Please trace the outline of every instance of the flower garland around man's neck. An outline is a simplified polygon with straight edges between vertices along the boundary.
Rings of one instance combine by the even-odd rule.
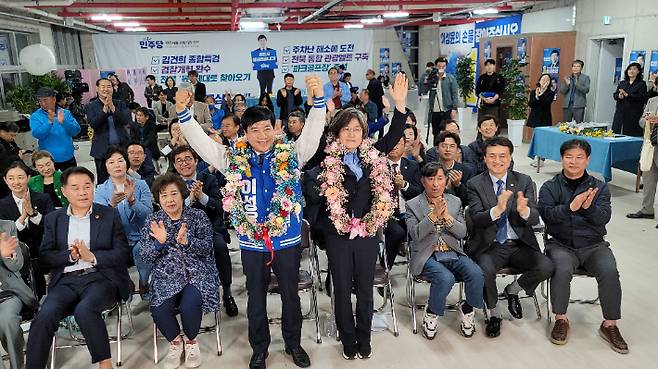
[[[265,243],[268,250],[272,252],[271,237],[281,236],[287,233],[288,225],[287,218],[292,214],[299,217],[302,208],[301,203],[302,199],[295,187],[299,185],[301,175],[294,143],[286,142],[285,137],[281,136],[274,140],[272,158],[269,163],[272,176],[275,182],[275,187],[269,207],[266,221],[259,223],[254,215],[249,216],[245,210],[241,192],[250,186],[251,168],[248,160],[253,153],[245,138],[239,138],[233,149],[227,150],[228,166],[225,172],[227,184],[222,190],[223,198],[223,209],[230,213],[231,222],[238,234],[245,236],[259,243]]]
[[[373,145],[374,141],[368,138],[364,139],[358,149],[358,154],[361,164],[370,168],[369,180],[373,199],[370,211],[361,218],[356,218],[347,214],[346,206],[348,194],[344,186],[345,171],[342,159],[347,150],[335,137],[329,137],[327,147],[324,151],[328,154],[322,163],[322,170],[319,177],[321,194],[327,198],[329,217],[339,234],[344,235],[349,234],[350,238],[374,236],[380,228],[384,227],[393,212],[393,207],[391,195],[394,188],[387,160]]]

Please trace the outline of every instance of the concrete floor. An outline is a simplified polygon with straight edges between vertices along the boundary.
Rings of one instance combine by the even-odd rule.
[[[470,339],[463,338],[458,331],[457,313],[448,313],[441,321],[438,335],[434,341],[427,340],[420,334],[412,334],[410,309],[406,304],[406,265],[397,265],[393,271],[400,336],[395,338],[390,331],[373,332],[373,356],[370,360],[345,361],[340,354],[341,346],[335,339],[324,337],[322,344],[315,344],[315,327],[312,321],[305,321],[302,336],[302,344],[309,354],[315,368],[428,368],[433,367],[456,368],[607,368],[650,368],[656,361],[657,334],[658,320],[650,313],[658,303],[654,272],[658,255],[656,220],[627,220],[624,214],[640,209],[641,193],[634,193],[634,175],[614,170],[611,184],[613,216],[608,228],[608,237],[617,259],[623,290],[623,317],[619,328],[630,346],[630,355],[621,355],[613,352],[596,333],[602,318],[599,305],[571,305],[569,311],[572,329],[568,344],[564,346],[552,345],[547,338],[546,320],[537,320],[531,300],[523,300],[524,320],[513,320],[505,310],[501,336],[493,340],[484,336],[484,318],[481,312],[477,313],[477,333]],[[214,355],[214,335],[200,335],[203,358],[202,368],[247,368],[251,350],[247,341],[246,295],[240,262],[239,252],[231,252],[234,270],[234,294],[240,309],[239,317],[229,318],[222,313],[221,333],[224,353],[220,358]],[[137,297],[131,306],[135,315],[135,333],[123,342],[123,367],[144,369],[160,367],[153,364],[152,341],[152,322],[147,305]],[[526,155],[528,146],[517,147],[514,157],[516,169],[531,175],[539,186],[561,170],[560,163],[547,161],[540,174],[535,173]],[[85,348],[57,350],[56,368],[74,369],[90,367],[89,355]],[[271,325],[272,340],[268,368],[297,368],[285,354],[279,325]],[[596,297],[596,284],[593,280],[575,279],[572,285],[572,297]],[[280,300],[274,295],[268,299],[270,316],[277,316],[280,309]],[[320,315],[330,312],[330,301],[324,293],[319,294]],[[427,299],[428,286],[420,286],[417,290],[417,302]],[[166,341],[159,339],[160,359],[164,358],[167,348]],[[473,129],[461,133],[468,143],[476,135]],[[301,294],[302,308],[308,308],[308,294]],[[544,298],[540,298],[542,313],[545,318],[546,304]],[[321,264],[326,266],[326,256],[321,252]],[[449,299],[457,299],[456,288]],[[112,345],[113,354],[116,359],[116,346]],[[375,305],[381,303],[376,293]],[[422,319],[422,312],[418,312],[418,320]],[[114,329],[114,318],[109,328]]]

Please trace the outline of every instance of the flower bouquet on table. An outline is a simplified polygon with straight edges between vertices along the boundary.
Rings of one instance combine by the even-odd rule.
[[[606,137],[614,137],[613,131],[608,129],[608,125],[606,124],[590,122],[586,123],[564,122],[558,124],[559,131],[565,133],[580,136],[601,138]]]

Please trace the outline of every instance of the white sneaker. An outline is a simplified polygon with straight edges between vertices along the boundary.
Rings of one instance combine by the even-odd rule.
[[[467,314],[463,314],[462,307],[463,303],[458,306],[461,321],[460,326],[460,330],[463,336],[468,338],[472,337],[476,330],[474,318],[475,318],[475,310],[474,310]]]
[[[174,369],[178,368],[181,364],[182,357],[185,350],[183,340],[179,338],[177,343],[170,343],[169,350],[166,357],[164,361],[164,369]]]
[[[439,316],[428,312],[426,306],[423,318],[422,328],[423,334],[426,338],[431,340],[434,339],[437,333],[437,328],[438,324]]]
[[[202,361],[201,362],[201,358],[200,351],[198,341],[194,340],[194,343],[191,343],[191,341],[186,341],[185,348],[185,366],[188,368],[196,368],[200,366]]]

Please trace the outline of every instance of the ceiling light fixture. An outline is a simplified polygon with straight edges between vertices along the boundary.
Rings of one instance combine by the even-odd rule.
[[[385,21],[381,18],[375,17],[377,18],[365,18],[360,20],[361,23],[364,24],[379,24],[384,22]]]
[[[345,24],[344,27],[346,29],[360,29],[364,28],[364,25],[362,24]]]
[[[123,31],[130,32],[146,32],[147,30],[147,28],[145,27],[128,27],[123,29],[125,30]]]
[[[243,31],[264,31],[268,29],[268,24],[262,21],[245,20],[241,20],[239,23],[240,29]]]
[[[396,11],[394,12],[388,12],[383,14],[383,17],[386,18],[405,18],[409,16],[409,12],[403,11]]]
[[[473,14],[477,15],[481,15],[496,14],[499,12],[497,9],[493,8],[480,8],[482,9],[477,9],[473,10]]]
[[[119,15],[113,14],[96,14],[91,17],[91,20],[98,21],[104,21],[108,22],[119,21],[123,19],[123,17]]]
[[[116,22],[112,24],[116,27],[129,28],[140,27],[140,23],[136,22]]]

